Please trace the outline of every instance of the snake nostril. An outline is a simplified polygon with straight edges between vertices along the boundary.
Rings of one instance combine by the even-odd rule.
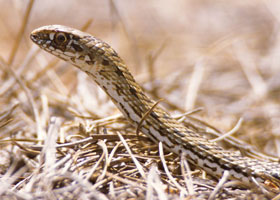
[[[30,37],[32,41],[38,41],[38,36],[34,34],[31,34]]]

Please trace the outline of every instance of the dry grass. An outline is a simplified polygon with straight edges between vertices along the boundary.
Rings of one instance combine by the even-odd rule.
[[[144,134],[138,133],[120,114],[108,98],[85,74],[41,51],[31,43],[28,37],[31,30],[45,24],[62,24],[86,30],[111,44],[119,52],[148,94],[156,100],[164,99],[161,104],[182,122],[196,131],[218,140],[227,148],[237,148],[243,153],[253,157],[277,161],[280,154],[280,98],[279,19],[280,4],[275,1],[217,1],[187,1],[179,0],[176,4],[170,0],[160,1],[140,1],[136,2],[126,1],[49,1],[8,1],[0,0],[2,4],[0,42],[0,82],[0,132],[0,163],[1,199],[216,199],[256,199],[271,198],[276,195],[256,186],[242,187],[235,181],[229,181],[226,173],[219,181],[193,166],[189,166],[184,156],[180,157],[163,150],[161,144],[153,144]]]

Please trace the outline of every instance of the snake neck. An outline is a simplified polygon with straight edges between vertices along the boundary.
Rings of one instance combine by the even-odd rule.
[[[114,60],[109,60],[108,65],[104,65],[104,61],[95,62],[95,66],[85,66],[81,69],[84,71],[103,89],[126,118],[136,126],[139,124],[144,114],[151,109],[154,103],[148,96],[146,96],[143,90],[137,82],[136,82],[131,74],[128,70],[125,64],[119,60],[117,61],[118,65],[115,64]]]

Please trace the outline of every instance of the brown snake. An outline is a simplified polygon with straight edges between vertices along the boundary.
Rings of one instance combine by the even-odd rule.
[[[145,95],[142,89],[136,82],[123,61],[113,49],[106,43],[88,34],[75,29],[59,25],[51,25],[39,28],[33,31],[30,36],[32,41],[36,43],[39,47],[56,56],[72,64],[86,73],[107,93],[118,108],[129,121],[137,128],[144,114],[151,110],[155,102]],[[278,186],[280,185],[280,164],[277,162],[262,161],[242,156],[239,152],[225,150],[215,143],[208,140],[197,133],[189,129],[174,119],[166,111],[157,105],[149,114],[141,124],[140,130],[156,143],[162,142],[165,148],[179,155],[184,152],[189,162],[201,168],[213,176],[221,176],[225,170],[229,171],[231,178],[237,179],[245,183],[250,183],[253,179],[260,183],[270,181]]]

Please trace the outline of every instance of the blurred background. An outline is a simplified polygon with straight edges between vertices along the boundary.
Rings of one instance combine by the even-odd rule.
[[[144,0],[140,1],[122,0],[62,0],[34,1],[30,13],[26,18],[26,25],[21,41],[15,40],[18,36],[31,1],[25,0],[0,0],[1,5],[0,20],[0,57],[27,85],[38,104],[42,103],[42,96],[47,97],[50,107],[49,116],[56,115],[69,116],[59,109],[56,103],[64,104],[69,96],[77,98],[83,103],[82,108],[79,103],[70,104],[82,114],[103,117],[118,112],[107,98],[84,74],[60,61],[55,67],[49,67],[50,63],[55,61],[53,56],[39,50],[29,39],[29,35],[32,30],[43,25],[59,24],[81,29],[88,23],[87,32],[107,42],[116,50],[126,63],[136,79],[154,99],[164,98],[163,105],[174,115],[198,108],[203,108],[195,116],[225,132],[233,128],[241,117],[243,122],[235,136],[252,144],[260,150],[275,156],[280,155],[279,141],[280,127],[280,40],[279,34],[280,2],[276,0],[263,1],[257,0],[236,0],[232,1],[210,0]],[[21,102],[22,110],[28,113],[27,109],[29,105],[26,96],[13,93],[20,90],[18,86],[10,80],[7,70],[3,64],[1,75],[0,106],[4,108],[15,102]],[[11,56],[17,42],[18,46],[13,56]],[[40,105],[39,114],[44,108]],[[86,84],[87,88],[82,87]]]

